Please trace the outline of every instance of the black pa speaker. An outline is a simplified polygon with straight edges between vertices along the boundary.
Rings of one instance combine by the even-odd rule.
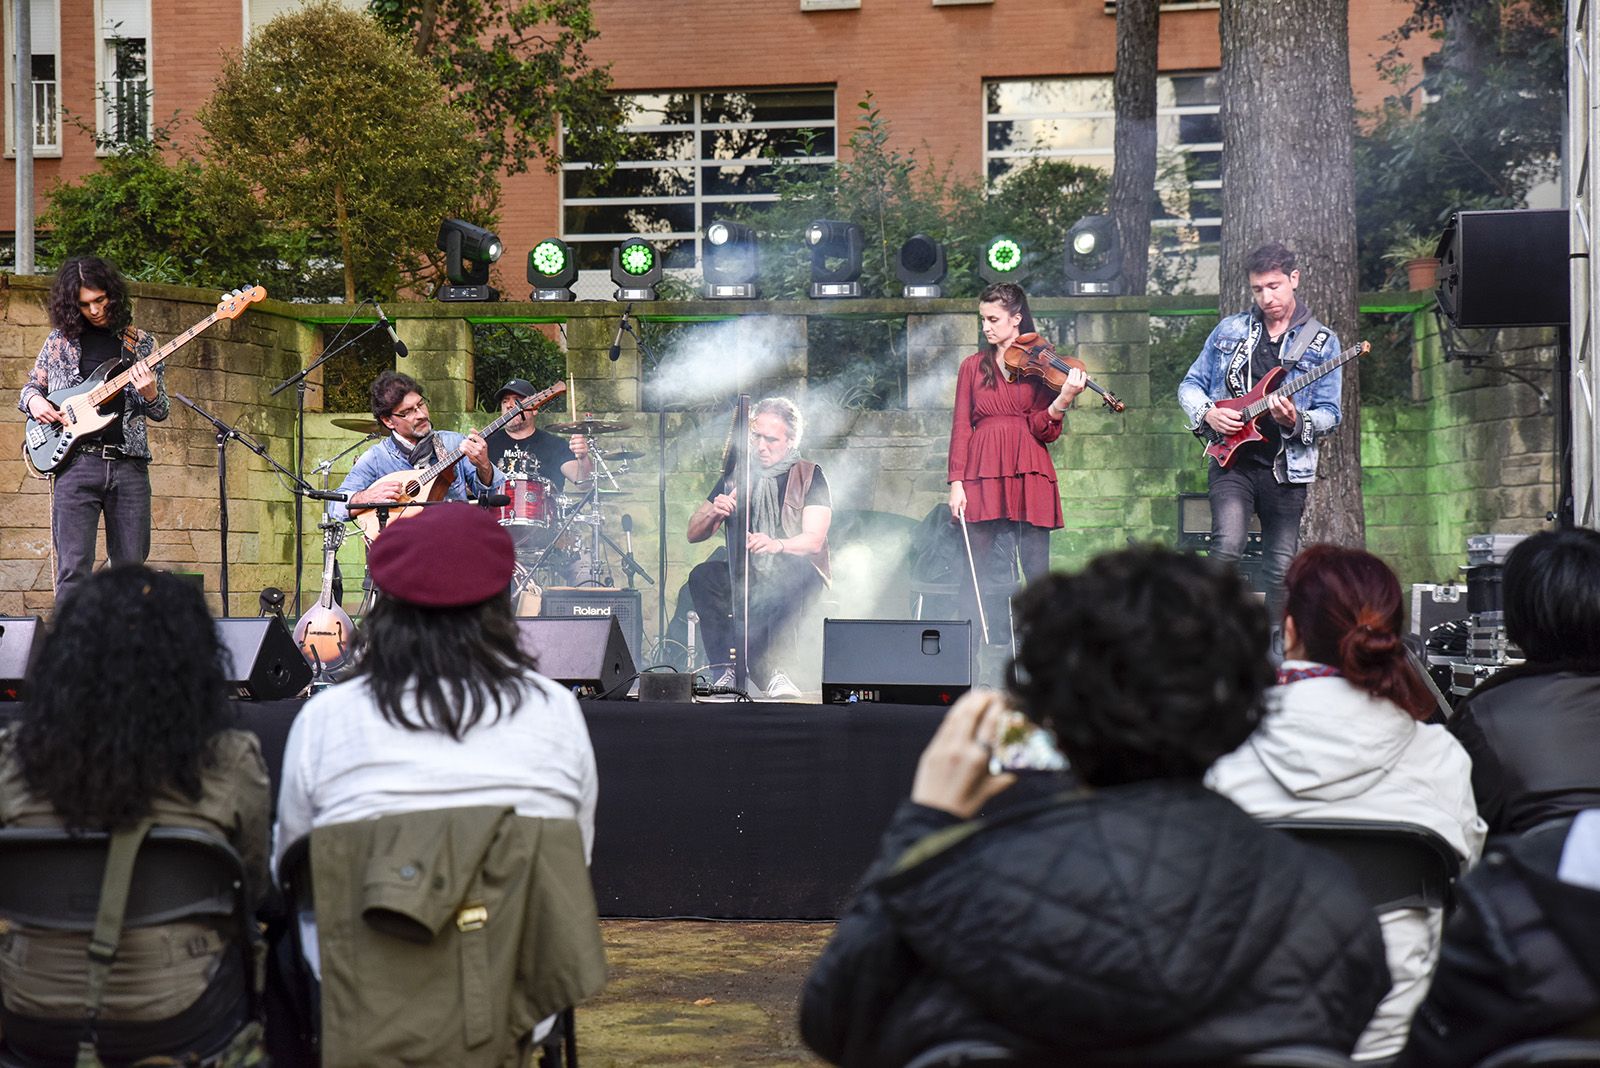
[[[537,658],[540,673],[564,686],[570,687],[581,697],[595,697],[615,689],[635,674],[635,667],[618,620],[614,616],[558,618],[557,617],[518,617],[521,648]]]
[[[1536,210],[1456,211],[1441,237],[1437,254],[1441,261],[1436,296],[1442,312],[1459,328],[1538,326],[1566,326],[1570,321],[1568,212],[1564,209]]]
[[[22,683],[41,644],[44,627],[39,616],[25,617],[0,617],[0,700],[15,701],[20,699]]]
[[[822,700],[826,703],[870,702],[949,705],[971,686],[972,626],[970,621],[824,619],[823,630]]]
[[[294,697],[308,686],[313,676],[312,668],[296,645],[285,621],[275,616],[217,619],[218,638],[230,656],[232,666],[228,676],[229,684],[239,699],[276,700]]]
[[[545,587],[542,592],[539,615],[544,617],[601,619],[612,616],[618,620],[634,664],[639,663],[641,658],[642,630],[641,590],[636,589],[601,587]]]

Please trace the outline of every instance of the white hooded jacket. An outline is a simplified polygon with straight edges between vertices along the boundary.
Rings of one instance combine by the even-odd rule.
[[[1240,748],[1218,760],[1209,773],[1208,784],[1257,818],[1360,819],[1418,824],[1439,834],[1469,866],[1480,855],[1487,829],[1478,814],[1471,786],[1471,759],[1444,727],[1420,723],[1394,704],[1361,691],[1339,676],[1303,679],[1274,689],[1269,693],[1269,714]],[[1399,909],[1380,916],[1393,985],[1355,1049],[1356,1060],[1392,1056],[1403,1046],[1414,1011],[1424,996],[1438,957],[1442,919],[1437,910]],[[1285,671],[1319,666],[1305,662],[1285,661]]]

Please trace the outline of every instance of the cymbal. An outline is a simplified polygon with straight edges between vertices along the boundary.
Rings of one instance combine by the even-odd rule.
[[[623,450],[625,451],[605,452],[602,455],[606,461],[621,462],[644,458],[645,454],[643,452],[631,450]]]
[[[580,434],[586,436],[630,430],[629,424],[591,420],[582,420],[574,422],[546,424],[543,428],[549,432],[563,434]]]
[[[364,434],[384,435],[388,432],[386,427],[374,420],[355,417],[342,417],[330,419],[331,425],[338,428]]]

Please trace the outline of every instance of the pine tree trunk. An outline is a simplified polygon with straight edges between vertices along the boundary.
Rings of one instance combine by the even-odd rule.
[[[1301,273],[1299,297],[1349,347],[1359,342],[1352,144],[1353,98],[1349,69],[1347,0],[1302,0],[1294,4],[1256,0],[1221,0],[1224,162],[1220,312],[1228,315],[1251,305],[1243,261],[1257,246],[1279,240],[1297,252]],[[1343,368],[1342,425],[1321,441],[1320,476],[1309,494],[1302,543],[1327,542],[1359,547],[1365,543],[1359,444],[1359,366],[1351,362]]]
[[[1157,65],[1159,29],[1159,0],[1118,0],[1116,15],[1116,66],[1113,83],[1115,115],[1114,138],[1114,165],[1109,202],[1121,250],[1123,292],[1143,296],[1147,286],[1152,204],[1157,161],[1156,153]]]

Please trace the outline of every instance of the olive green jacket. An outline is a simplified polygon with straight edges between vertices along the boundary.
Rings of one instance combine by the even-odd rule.
[[[322,1050],[326,1068],[388,1064],[507,1066],[522,1064],[533,1027],[543,1018],[575,1004],[604,986],[605,962],[593,894],[576,821],[519,817],[509,808],[479,806],[419,812],[315,828],[311,836],[311,865],[322,979]]]

